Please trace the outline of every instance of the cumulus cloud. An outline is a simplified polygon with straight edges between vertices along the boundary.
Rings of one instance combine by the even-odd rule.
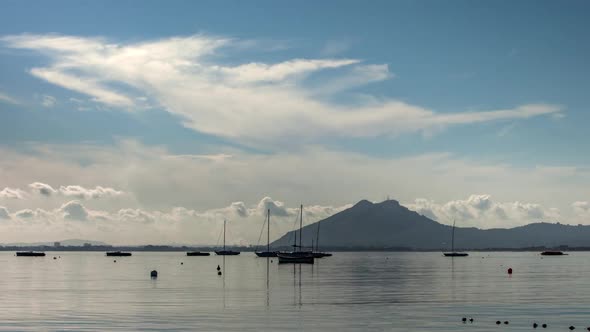
[[[9,219],[11,218],[8,210],[4,207],[0,206],[0,219]]]
[[[57,190],[47,184],[39,182],[35,182],[28,185],[34,192],[44,196],[61,195],[67,197],[72,197],[80,199],[98,199],[108,197],[114,197],[123,195],[124,192],[107,187],[97,186],[94,188],[87,188],[77,185],[60,186]]]
[[[539,204],[518,202],[497,202],[492,199],[491,195],[483,194],[471,195],[466,199],[462,200],[455,200],[440,204],[424,198],[417,199],[412,203],[405,205],[409,208],[419,213],[432,219],[446,224],[450,224],[454,221],[463,226],[474,226],[482,228],[508,227],[541,221],[557,221],[561,217],[560,213],[557,209],[544,207]]]
[[[2,198],[15,199],[23,199],[25,195],[25,192],[20,189],[18,189],[6,187],[1,191],[0,192],[0,199]]]
[[[214,209],[200,210],[178,207],[167,210],[150,210],[139,208],[125,208],[115,211],[97,210],[89,209],[77,200],[69,201],[58,208],[45,210],[22,209],[11,216],[6,210],[7,220],[19,226],[22,233],[36,238],[19,238],[18,241],[43,241],[56,240],[67,236],[68,232],[74,232],[81,237],[128,244],[154,243],[159,244],[181,243],[214,245],[218,239],[224,220],[228,221],[228,243],[246,245],[255,244],[264,221],[266,211],[261,210],[260,206],[280,206],[284,211],[283,215],[275,214],[271,221],[271,236],[277,238],[293,228],[293,217],[298,211],[297,207],[288,208],[269,197],[265,197],[256,204],[248,206],[242,202],[234,202],[224,207]],[[305,207],[304,224],[309,224],[329,216],[328,213],[341,210],[347,207],[319,206]],[[2,237],[6,233],[0,232],[0,242]],[[55,238],[48,238],[49,234],[53,234]],[[0,207],[0,219],[3,211]],[[7,227],[5,222],[0,227]]]
[[[64,218],[71,220],[79,220],[83,221],[87,219],[88,215],[88,212],[84,206],[78,201],[71,201],[62,205],[59,210],[64,213]]]
[[[57,193],[57,190],[53,189],[50,185],[39,182],[35,182],[30,184],[29,183],[29,187],[35,192],[44,196],[51,196]]]
[[[31,35],[25,34],[0,38],[6,47],[34,50],[50,58],[50,65],[31,69],[31,74],[50,83],[90,96],[97,102],[117,109],[132,110],[143,108],[135,101],[145,97],[154,106],[160,107],[184,119],[184,125],[197,131],[239,140],[244,144],[301,144],[327,136],[363,137],[392,136],[415,132],[430,134],[452,126],[504,120],[524,119],[543,115],[562,114],[562,106],[539,104],[528,104],[502,109],[467,112],[444,113],[392,99],[376,100],[364,104],[349,106],[326,102],[324,98],[316,98],[315,87],[306,79],[310,74],[328,70],[336,71],[341,77],[325,84],[324,92],[332,93],[392,77],[387,64],[369,64],[357,59],[288,59],[275,63],[243,60],[237,65],[226,65],[223,59],[239,50],[240,40],[203,35],[168,38],[141,42],[119,43],[103,39],[53,35]]]

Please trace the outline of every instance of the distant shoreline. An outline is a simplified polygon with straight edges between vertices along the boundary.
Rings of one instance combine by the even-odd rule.
[[[100,246],[95,246],[0,246],[0,251],[39,251],[62,252],[66,251],[81,252],[131,251],[136,252],[178,252],[195,251],[212,252],[221,248],[217,247],[161,246],[157,245],[135,246]],[[569,247],[562,246],[558,247],[537,247],[515,248],[455,248],[455,251],[478,252],[541,252],[547,250],[572,251],[590,251],[590,247]],[[444,252],[449,251],[448,248],[430,249],[396,248],[349,247],[324,247],[320,251],[337,252]],[[229,249],[244,252],[254,252],[258,249],[254,247],[226,247]],[[289,247],[283,248],[272,248],[272,250],[279,251],[287,251],[292,249]]]

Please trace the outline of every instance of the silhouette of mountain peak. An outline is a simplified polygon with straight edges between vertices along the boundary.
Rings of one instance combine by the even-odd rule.
[[[353,207],[353,208],[364,207],[369,207],[374,205],[373,203],[365,199],[362,200],[356,203]]]

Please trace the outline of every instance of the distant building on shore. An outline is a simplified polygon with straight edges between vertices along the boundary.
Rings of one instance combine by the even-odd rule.
[[[59,247],[57,248],[61,247],[61,243],[59,242],[54,242],[54,247]]]

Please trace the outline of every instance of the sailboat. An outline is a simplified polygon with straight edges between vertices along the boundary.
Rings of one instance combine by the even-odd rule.
[[[224,220],[223,237],[223,250],[221,250],[215,251],[216,255],[238,255],[241,253],[237,251],[227,250],[226,249],[226,220]]]
[[[268,209],[267,212],[267,251],[256,251],[255,254],[259,257],[277,257],[277,252],[271,252],[270,249],[270,209]]]
[[[303,209],[303,205],[301,205],[300,210],[300,217],[299,240],[299,245],[297,245],[297,237],[295,237],[295,241],[293,245],[295,251],[289,252],[278,252],[277,256],[279,260],[279,264],[288,263],[314,264],[314,257],[313,252],[309,251],[302,251],[302,225]]]
[[[333,255],[331,253],[321,252],[319,250],[319,243],[320,225],[321,221],[318,221],[317,225],[316,242],[316,247],[314,252],[313,249],[313,241],[312,244],[312,249],[314,258],[318,258],[329,257]]]
[[[452,234],[452,243],[451,252],[442,253],[447,257],[464,257],[468,256],[468,253],[460,252],[455,252],[454,249],[454,242],[455,224],[455,220],[453,221]]]

